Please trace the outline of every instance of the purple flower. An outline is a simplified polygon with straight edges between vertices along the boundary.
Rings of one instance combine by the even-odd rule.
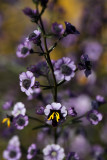
[[[8,145],[10,145],[16,147],[20,147],[20,143],[19,139],[17,135],[16,135],[12,137],[9,141]]]
[[[12,113],[13,116],[16,117],[20,114],[23,115],[25,115],[26,111],[25,105],[21,102],[17,102],[14,106]]]
[[[28,120],[28,116],[24,116],[20,114],[21,115],[19,115],[13,119],[13,123],[15,127],[19,130],[25,129],[23,128],[28,125],[29,121]]]
[[[100,106],[101,105],[105,103],[105,101],[104,97],[100,96],[102,95],[97,95],[96,98],[97,99],[92,101],[92,105],[93,109],[98,109]]]
[[[33,33],[30,34],[28,38],[30,40],[28,41],[33,41],[33,43],[39,45],[41,41],[40,40],[41,36],[41,32],[38,30],[34,30]]]
[[[43,150],[44,160],[63,160],[65,156],[64,151],[65,150],[58,145],[54,144],[51,145],[47,145]]]
[[[105,102],[105,100],[103,96],[99,95],[97,95],[96,98],[97,102],[101,104],[104,104]]]
[[[85,74],[87,78],[91,73],[92,64],[91,63],[89,59],[88,55],[85,54],[81,56],[81,61],[78,65],[78,68],[81,70],[85,70]]]
[[[68,115],[72,116],[73,117],[77,116],[77,112],[75,111],[74,107],[70,107],[68,110]]]
[[[43,108],[42,106],[38,108],[36,112],[38,115],[43,115],[44,113],[44,106]]]
[[[103,48],[101,44],[99,42],[95,41],[85,41],[84,43],[83,41],[82,47],[82,51],[83,49],[84,53],[86,53],[92,61],[98,61],[100,57],[103,52]]]
[[[52,104],[48,104],[44,110],[44,112],[48,119],[48,121],[52,121],[52,124],[54,127],[57,126],[58,123],[62,120],[66,118],[67,114],[67,110],[65,106],[63,106],[59,103],[57,103],[53,102]]]
[[[17,49],[16,55],[18,56],[16,57],[23,58],[27,57],[30,53],[30,51],[32,47],[30,41],[29,42],[28,38],[26,38],[24,43],[20,44]]]
[[[7,160],[19,160],[21,158],[21,154],[20,149],[19,147],[9,146],[8,147],[3,153],[3,158],[5,158]]]
[[[65,78],[66,81],[70,81],[75,75],[76,65],[75,67],[74,60],[73,62],[70,58],[66,57],[62,57],[64,58],[57,60],[55,64],[54,65],[54,73],[58,81],[59,80],[64,80]]]
[[[21,157],[20,144],[19,140],[17,136],[13,136],[15,137],[12,137],[8,144],[6,151],[5,149],[3,153],[3,158],[5,158],[7,160],[19,160]]]
[[[31,18],[31,20],[36,22],[38,19],[38,14],[37,10],[32,10],[32,9],[28,7],[24,9],[23,10],[24,14]]]
[[[92,148],[92,155],[93,153],[94,157],[96,157],[96,158],[101,156],[104,152],[104,148],[102,146],[98,145],[94,145]]]
[[[34,158],[37,152],[37,149],[36,144],[31,144],[28,149],[27,159],[29,160],[30,159]]]
[[[63,25],[59,24],[56,22],[52,24],[52,31],[55,35],[59,35],[58,36],[63,34],[64,32],[64,30]]]
[[[90,122],[92,125],[97,125],[99,121],[101,121],[103,117],[101,113],[100,113],[96,110],[92,110],[88,113],[87,118]]]
[[[77,153],[73,152],[70,152],[67,157],[66,160],[79,160],[80,159]]]
[[[40,84],[37,80],[34,85],[35,88],[39,88],[40,86]]]
[[[34,73],[35,77],[39,78],[37,77],[42,76],[47,76],[48,72],[49,72],[49,68],[46,62],[44,61],[42,62],[40,62],[36,65],[32,65],[27,69],[30,71],[33,73]]]
[[[19,75],[21,90],[21,91],[26,93],[27,96],[30,96],[33,92],[32,87],[34,86],[35,82],[35,77],[34,77],[32,72],[28,71],[26,72],[24,72]]]
[[[65,33],[65,35],[72,34],[80,34],[80,32],[76,29],[77,28],[70,23],[69,22],[65,22],[66,27],[64,35]]]
[[[5,110],[7,110],[11,108],[13,104],[13,101],[9,100],[10,101],[6,101],[3,105],[2,108]]]

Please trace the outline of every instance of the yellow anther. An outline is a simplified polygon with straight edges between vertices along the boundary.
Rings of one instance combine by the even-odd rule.
[[[59,122],[60,116],[58,112],[56,112],[56,121]]]
[[[56,116],[56,121],[59,122],[60,116],[58,112],[53,112],[52,115],[47,119],[49,120],[54,119],[55,114]]]
[[[53,114],[47,119],[49,120],[54,119],[54,116],[55,112],[51,113]]]
[[[4,118],[2,122],[3,123],[5,123],[7,120],[7,126],[10,127],[10,118]]]

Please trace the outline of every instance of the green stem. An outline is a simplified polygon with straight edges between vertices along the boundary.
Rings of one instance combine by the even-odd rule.
[[[35,117],[28,116],[29,119],[37,121],[41,123],[43,123],[45,122]]]
[[[54,82],[54,93],[53,97],[55,102],[57,102],[57,83],[56,78],[54,73],[54,69],[51,61],[48,49],[47,44],[45,33],[45,31],[43,23],[41,17],[40,18],[40,23],[43,30],[44,38],[43,36],[44,42],[46,53],[45,58],[49,66],[52,73],[53,78]]]

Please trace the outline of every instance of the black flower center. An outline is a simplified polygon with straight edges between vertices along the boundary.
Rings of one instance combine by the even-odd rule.
[[[30,153],[32,155],[36,154],[35,153],[35,149],[32,149]]]
[[[90,116],[90,118],[94,120],[95,121],[99,120],[98,119],[98,118],[95,114],[91,113]]]
[[[29,36],[29,40],[31,40],[36,37],[36,34],[35,33],[31,33]]]
[[[25,89],[28,89],[30,87],[31,81],[30,79],[27,79],[23,80],[23,85]]]
[[[21,50],[21,52],[24,56],[28,51],[29,49],[27,47],[23,47]]]
[[[64,64],[64,65],[61,66],[61,69],[63,74],[68,76],[72,73],[72,69],[68,66]]]
[[[10,158],[12,158],[16,157],[17,154],[16,151],[14,151],[12,150],[9,155]]]
[[[63,115],[62,115],[60,110],[50,110],[50,112],[48,116],[48,120],[52,120],[52,124],[55,128],[59,122],[59,121],[63,119]]]
[[[22,118],[19,118],[17,122],[18,125],[20,126],[24,126],[25,122],[26,121]]]

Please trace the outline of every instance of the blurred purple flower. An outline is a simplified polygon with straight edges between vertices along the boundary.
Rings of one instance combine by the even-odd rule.
[[[65,156],[64,151],[64,149],[60,147],[60,146],[56,144],[51,144],[53,145],[47,145],[43,150],[44,160],[63,160]]]
[[[70,148],[71,146],[71,150],[72,150],[78,154],[81,160],[84,159],[86,160],[86,157],[89,153],[90,155],[91,148],[90,143],[89,145],[88,139],[84,136],[80,134],[78,135],[73,137],[73,138]]]
[[[33,73],[34,73],[35,77],[39,78],[37,77],[42,76],[47,76],[48,72],[49,72],[49,68],[46,62],[45,61],[41,61],[43,62],[40,62],[36,65],[31,65],[30,67],[26,68]]]
[[[9,142],[6,150],[4,150],[3,154],[3,158],[5,158],[7,160],[19,160],[20,159],[22,154],[21,153],[20,148],[20,144],[18,136],[13,136],[10,140]]]
[[[12,109],[12,114],[15,118],[16,117],[20,114],[23,115],[25,115],[26,111],[25,105],[21,102],[17,102],[14,106],[13,111]]]
[[[70,152],[67,157],[66,160],[79,160],[79,158],[78,154],[74,152]]]
[[[58,81],[59,80],[63,80],[66,79],[64,80],[69,81],[74,77],[75,73],[76,67],[74,63],[75,62],[70,59],[71,58],[66,57],[63,57],[63,58],[56,61],[54,65],[54,73]]]
[[[94,145],[92,148],[92,153],[95,158],[97,158],[101,156],[104,152],[104,148],[102,146],[98,145]]]
[[[9,146],[7,148],[3,153],[3,157],[7,160],[19,160],[21,158],[21,154],[20,149],[19,147]]]
[[[30,53],[30,51],[32,47],[30,42],[27,37],[24,42],[25,43],[20,44],[17,49],[16,55],[18,56],[16,57],[23,58],[27,57]]]
[[[15,127],[19,130],[25,129],[23,128],[28,125],[29,121],[28,120],[28,116],[24,116],[20,114],[21,115],[19,115],[13,119],[13,123]]]
[[[91,73],[92,64],[91,63],[89,59],[88,55],[85,54],[81,56],[81,61],[78,65],[78,68],[81,70],[85,70],[85,74],[87,78]]]
[[[37,152],[37,149],[36,144],[31,144],[28,149],[27,159],[29,160],[30,159],[34,158]]]
[[[30,34],[28,38],[30,40],[28,41],[33,41],[33,43],[39,45],[41,41],[40,40],[41,36],[41,32],[38,30],[34,30],[33,33]]]
[[[102,95],[97,95],[96,98],[96,100],[93,100],[92,103],[93,109],[98,109],[102,104],[106,103],[104,97],[100,96]]]
[[[102,46],[99,42],[95,41],[85,41],[85,43],[84,41],[82,45],[83,45],[82,49],[83,47],[83,52],[88,55],[91,60],[94,61],[98,61],[103,51],[103,47]]]
[[[35,77],[34,77],[32,72],[28,71],[26,72],[24,72],[19,75],[20,83],[21,91],[26,93],[27,96],[30,96],[33,92],[32,87],[34,86],[35,82]]]
[[[2,108],[5,110],[7,110],[11,108],[13,104],[13,101],[12,100],[8,100],[10,101],[6,101],[3,105]]]
[[[77,116],[77,112],[75,111],[74,107],[70,107],[68,110],[68,115],[72,116],[73,117]]]
[[[38,107],[37,111],[36,109],[36,114],[41,115],[45,114],[44,113],[44,107],[40,106],[42,107]]]
[[[99,95],[97,95],[96,98],[97,101],[101,104],[105,103],[105,100],[103,96]]]
[[[39,88],[40,86],[40,84],[37,80],[34,85],[35,88]]]
[[[24,14],[29,17],[30,17],[32,21],[36,22],[38,19],[39,14],[38,13],[36,9],[34,10],[30,9],[32,8],[26,7],[28,8],[23,9]]]
[[[92,125],[96,125],[100,122],[98,121],[101,121],[103,117],[101,113],[100,113],[96,110],[93,110],[89,111],[89,112],[87,116],[88,121],[89,120]]]
[[[55,35],[59,36],[63,34],[64,32],[64,30],[63,25],[59,24],[56,22],[52,24],[52,31]]]
[[[65,35],[72,34],[80,34],[80,32],[74,27],[76,26],[74,26],[70,23],[69,22],[65,22],[66,29],[65,30],[65,34],[64,32]]]

